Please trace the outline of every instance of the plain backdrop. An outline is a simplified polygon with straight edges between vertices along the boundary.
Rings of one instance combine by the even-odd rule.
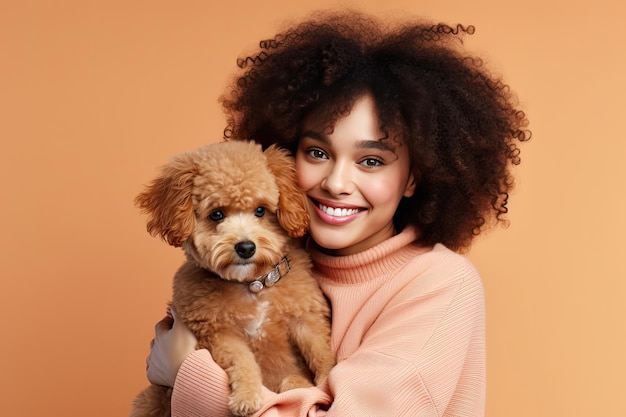
[[[133,205],[134,197],[172,155],[221,139],[225,122],[218,100],[236,68],[236,60],[287,22],[318,8],[352,6],[378,14],[476,25],[476,34],[465,38],[466,49],[480,56],[513,87],[530,119],[534,138],[522,147],[522,163],[516,170],[517,186],[510,199],[510,228],[497,228],[478,239],[468,255],[480,270],[486,289],[488,325],[488,417],[626,415],[623,398],[626,342],[625,196],[626,154],[624,118],[626,60],[625,3],[619,0],[531,0],[516,2],[496,0],[365,0],[342,2],[327,0],[134,1],[130,0],[0,0],[0,381],[0,414],[15,417],[62,416],[122,416],[128,414],[132,397],[146,386],[145,361],[154,323],[164,316],[172,275],[183,259],[182,252],[145,233],[145,219]]]

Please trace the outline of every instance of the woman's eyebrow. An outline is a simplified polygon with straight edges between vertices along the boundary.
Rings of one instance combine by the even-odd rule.
[[[357,142],[357,148],[362,149],[376,149],[386,151],[394,151],[394,149],[387,141],[375,140],[362,140]]]
[[[319,132],[314,131],[310,130],[306,130],[308,131],[304,131],[301,135],[301,137],[308,137],[322,142],[326,144],[330,145],[330,142],[326,136]]]
[[[361,140],[357,142],[356,147],[359,149],[377,149],[385,151],[394,151],[394,147],[390,146],[390,144],[385,141],[378,140]],[[331,143],[329,139],[322,133],[310,130],[302,132],[301,137],[308,137],[319,141],[325,144],[330,145]]]
[[[331,146],[330,145],[330,141],[323,133],[317,132],[313,130],[305,130],[300,137],[303,138],[309,138],[314,139],[321,142],[325,145]]]

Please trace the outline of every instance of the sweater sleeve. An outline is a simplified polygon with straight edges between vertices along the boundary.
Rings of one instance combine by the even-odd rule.
[[[214,362],[209,352],[205,348],[194,352],[186,358],[178,373],[171,400],[173,417],[191,417],[210,416],[214,417],[231,416],[228,407],[228,397],[230,393],[230,389],[226,372]],[[296,389],[278,394],[264,388],[264,407],[254,415],[266,417],[277,416],[314,416],[323,415],[323,409],[328,407],[332,399],[323,388],[328,386],[324,384],[318,387]]]
[[[171,399],[172,416],[231,416],[228,407],[228,397],[230,390],[226,373],[213,360],[207,349],[200,349],[189,355],[182,364],[177,375]]]

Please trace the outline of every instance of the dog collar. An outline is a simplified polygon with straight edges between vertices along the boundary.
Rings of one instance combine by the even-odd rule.
[[[255,280],[249,283],[249,290],[254,293],[258,293],[266,287],[270,287],[277,283],[283,276],[290,272],[290,266],[288,258],[285,255],[278,264],[273,267],[267,274],[257,277]]]

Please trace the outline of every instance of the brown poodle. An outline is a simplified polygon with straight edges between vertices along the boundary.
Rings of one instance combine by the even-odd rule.
[[[294,161],[287,151],[273,146],[263,152],[260,145],[242,140],[208,145],[196,151],[180,155],[162,169],[161,175],[136,198],[136,204],[149,214],[147,229],[153,235],[159,235],[170,244],[184,249],[188,259],[174,276],[172,306],[198,339],[198,348],[208,348],[214,360],[228,373],[231,389],[228,406],[233,414],[243,416],[257,411],[262,405],[262,385],[276,392],[318,384],[336,363],[330,348],[330,308],[310,271],[311,261],[295,239],[305,234],[308,224],[304,196],[295,183]],[[131,416],[169,416],[171,389],[151,385],[134,400]]]

